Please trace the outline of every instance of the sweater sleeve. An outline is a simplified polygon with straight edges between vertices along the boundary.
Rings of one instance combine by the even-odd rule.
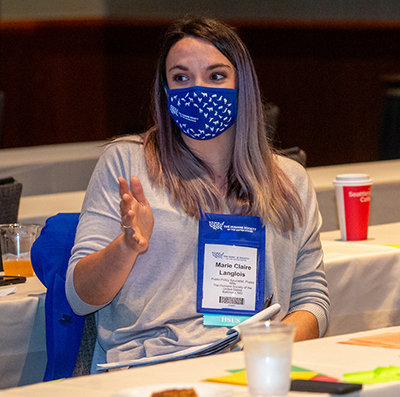
[[[107,147],[97,163],[88,186],[83,204],[74,244],[66,276],[66,296],[74,312],[79,315],[85,315],[98,310],[107,305],[95,306],[86,303],[80,299],[74,287],[73,277],[76,264],[84,257],[108,246],[121,232],[120,226],[119,195],[118,177],[130,178],[130,150],[137,150],[138,145],[130,143],[128,147],[114,144]]]
[[[315,191],[311,181],[308,175],[303,167],[293,161],[291,167],[296,171],[292,174],[289,174],[297,188],[304,206],[304,225],[298,229],[295,233],[294,243],[297,244],[297,257],[290,300],[289,313],[302,310],[311,312],[317,318],[319,329],[319,336],[321,337],[325,335],[328,328],[329,310],[330,305],[328,287],[324,269],[322,245],[320,239],[320,230],[322,223],[322,218],[318,208],[318,204]]]

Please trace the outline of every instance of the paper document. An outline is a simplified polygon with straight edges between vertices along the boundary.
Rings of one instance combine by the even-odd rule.
[[[363,346],[376,347],[389,348],[400,349],[400,332],[388,332],[380,334],[365,336],[366,337],[350,338],[349,340],[343,341],[337,342],[341,344],[346,344]]]
[[[128,360],[114,363],[100,364],[97,365],[97,371],[105,371],[109,369],[124,367],[132,367],[156,364],[171,361],[175,361],[183,359],[212,355],[224,352],[228,348],[234,346],[240,339],[240,329],[238,325],[228,330],[225,338],[217,342],[199,346],[194,346],[190,348],[169,354],[152,357],[148,357],[132,360]],[[281,308],[280,305],[276,303],[247,319],[241,323],[241,325],[253,323],[259,321],[266,321],[278,314]]]
[[[12,286],[14,287],[3,288],[5,289],[0,289],[0,297],[5,296],[12,294],[16,292],[17,288],[16,286]]]

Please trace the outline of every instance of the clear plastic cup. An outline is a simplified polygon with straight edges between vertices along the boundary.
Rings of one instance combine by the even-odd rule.
[[[32,224],[2,224],[0,227],[0,239],[3,267],[5,275],[10,276],[21,276],[30,277],[34,275],[30,257],[30,251],[33,243],[37,236],[40,225]]]
[[[244,345],[244,351],[245,357],[247,382],[249,390],[251,396],[264,396],[268,397],[277,396],[285,396],[289,393],[291,378],[290,380],[292,348],[296,325],[291,323],[266,321],[257,323],[247,326],[240,327],[242,340]]]

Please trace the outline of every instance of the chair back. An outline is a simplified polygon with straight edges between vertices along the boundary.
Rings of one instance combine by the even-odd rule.
[[[11,177],[0,179],[0,224],[8,224],[17,223],[18,219],[18,214],[22,189],[22,184],[16,181]],[[4,271],[3,270],[1,247],[0,248],[0,271]]]
[[[4,94],[1,90],[0,93],[0,149],[3,148],[3,142],[2,125],[3,119],[4,101]]]
[[[291,148],[281,150],[280,153],[282,155],[296,161],[302,165],[304,167],[306,167],[306,164],[307,156],[304,150],[296,146]]]
[[[22,192],[22,184],[11,177],[0,179],[0,224],[4,224],[17,223],[20,200]]]
[[[79,219],[79,213],[61,213],[47,219],[46,223],[42,230],[40,235],[35,241],[31,249],[31,257],[32,265],[37,276],[46,287],[47,291],[45,301],[46,334],[47,364],[44,381],[53,380],[72,376],[76,362],[81,341],[85,318],[74,313],[68,302],[65,292],[65,277]]]

